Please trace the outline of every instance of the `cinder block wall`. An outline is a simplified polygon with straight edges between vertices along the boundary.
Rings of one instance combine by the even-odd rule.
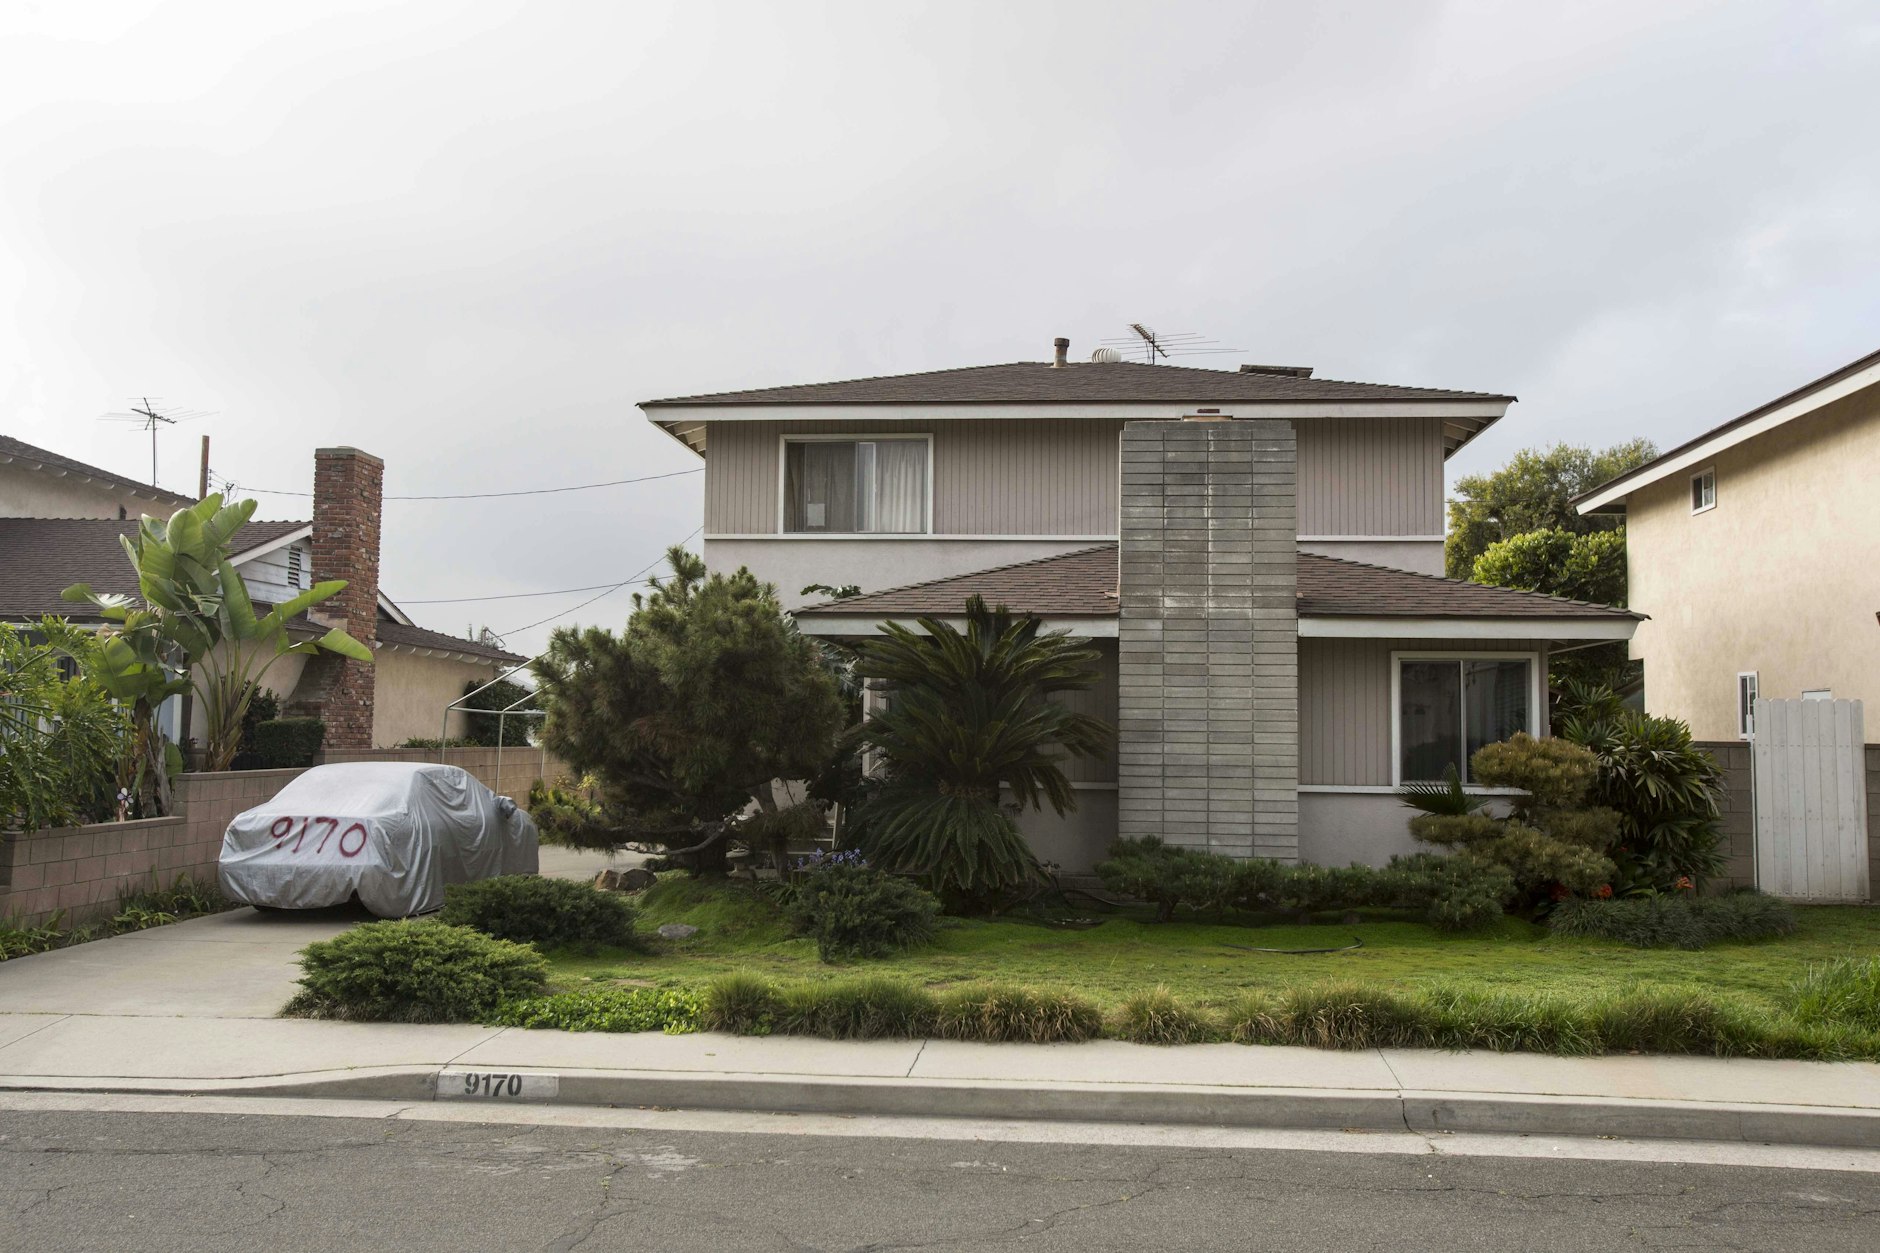
[[[1119,829],[1124,836],[1157,835],[1169,843],[1237,856],[1298,860],[1298,779],[1296,557],[1296,443],[1288,421],[1194,421],[1128,422],[1122,436],[1118,747]]]

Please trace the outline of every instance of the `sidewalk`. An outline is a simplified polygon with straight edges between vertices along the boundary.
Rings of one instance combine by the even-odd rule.
[[[617,1035],[478,1027],[341,1024],[272,1018],[292,990],[297,947],[348,925],[347,918],[268,918],[237,912],[0,964],[0,1089],[364,1097],[404,1101],[465,1100],[815,1113],[1196,1124],[1234,1127],[1462,1131],[1880,1147],[1880,1065],[1647,1057],[1572,1059],[1531,1055],[1388,1050],[1349,1052],[1227,1045],[1156,1048],[1113,1041],[1043,1046],[924,1041],[839,1042],[785,1037]]]

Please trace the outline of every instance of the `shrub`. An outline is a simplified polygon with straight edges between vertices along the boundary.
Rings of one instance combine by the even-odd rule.
[[[261,769],[304,768],[311,765],[324,740],[325,724],[317,718],[283,718],[259,722],[254,726],[253,751]]]
[[[470,927],[496,938],[550,948],[567,946],[590,951],[600,947],[630,947],[635,944],[633,907],[619,894],[600,891],[586,883],[532,875],[513,875],[448,886],[440,922]]]
[[[745,973],[730,973],[712,980],[705,989],[703,1014],[704,1022],[708,1029],[743,1035],[769,1035],[775,1030],[781,1009],[781,1003],[776,986],[763,976]]]
[[[994,985],[953,989],[940,996],[933,1017],[933,1034],[945,1039],[1029,1043],[1081,1042],[1099,1036],[1103,1028],[1103,1015],[1096,1006],[1075,995],[1014,986]]]
[[[873,958],[932,942],[941,908],[938,899],[909,881],[872,868],[858,861],[824,864],[799,875],[791,885],[788,912],[793,928],[816,939],[820,958],[828,963],[847,958]]]
[[[1869,1031],[1880,1032],[1880,957],[1844,958],[1811,968],[1794,989],[1794,1011],[1796,1018],[1805,1024],[1825,1023],[1849,1025]]]
[[[1191,1044],[1221,1039],[1221,1034],[1204,1014],[1179,1002],[1166,987],[1157,987],[1131,997],[1120,1007],[1115,1023],[1115,1033],[1121,1038],[1139,1043],[1162,1045]]]
[[[546,963],[534,949],[436,920],[384,921],[361,925],[332,939],[311,944],[301,952],[301,989],[284,1011],[288,1015],[361,1021],[424,1022],[475,1022],[488,1020],[506,1000],[539,994],[546,980]]]
[[[1506,740],[1485,745],[1470,758],[1471,770],[1475,781],[1483,786],[1515,789],[1529,797],[1533,806],[1547,808],[1571,808],[1583,802],[1595,781],[1599,768],[1595,756],[1580,745],[1556,737],[1535,738],[1522,731]]]
[[[1623,880],[1667,890],[1683,875],[1699,879],[1722,872],[1720,827],[1721,771],[1712,757],[1694,745],[1688,725],[1676,719],[1647,716],[1621,707],[1608,690],[1578,687],[1570,692],[1572,703],[1562,711],[1561,736],[1588,748],[1599,768],[1590,799],[1619,814],[1619,849],[1616,856]]]
[[[705,1019],[704,1004],[696,994],[682,989],[637,987],[633,988],[601,988],[510,1001],[499,1008],[492,1021],[498,1024],[527,1028],[549,1028],[573,1031],[628,1032],[660,1031],[671,1036],[699,1031]]]
[[[782,1033],[838,1039],[911,1038],[929,1033],[935,1008],[934,998],[923,989],[902,981],[875,976],[867,976],[850,979],[786,984],[779,993],[775,1028]]]
[[[1386,873],[1394,877],[1394,903],[1401,907],[1419,909],[1430,926],[1447,931],[1464,931],[1483,926],[1501,917],[1507,902],[1515,893],[1514,877],[1506,868],[1479,858],[1425,853],[1391,858]]]
[[[49,617],[27,632],[0,623],[0,829],[34,830],[108,819],[117,815],[117,777],[131,751],[129,718],[87,669],[76,676],[67,676],[68,659],[75,658],[87,667],[97,656],[98,645],[91,633]]]
[[[1756,892],[1739,892],[1720,897],[1702,898],[1685,895],[1662,895],[1604,900],[1571,898],[1558,902],[1547,918],[1549,927],[1560,935],[1610,938],[1638,947],[1700,949],[1716,942],[1753,940],[1791,933],[1797,928],[1794,912],[1785,902]]]
[[[1157,904],[1157,921],[1168,921],[1179,907],[1218,914],[1232,909],[1317,911],[1380,907],[1418,910],[1431,925],[1452,931],[1477,926],[1499,915],[1515,887],[1507,871],[1480,859],[1423,854],[1394,860],[1388,868],[1291,865],[1263,859],[1238,860],[1215,854],[1169,847],[1153,837],[1116,841],[1109,858],[1094,868],[1110,890]],[[1461,817],[1454,821],[1486,823],[1494,835],[1502,830],[1491,818]]]

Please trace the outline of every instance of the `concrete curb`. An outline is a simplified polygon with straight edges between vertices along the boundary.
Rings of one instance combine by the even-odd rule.
[[[468,1104],[600,1106],[833,1115],[1200,1125],[1241,1129],[1412,1131],[1715,1141],[1840,1148],[1880,1148],[1880,1109],[1500,1093],[1017,1082],[723,1073],[516,1068],[498,1073],[519,1076],[525,1088],[519,1097],[464,1095],[464,1077],[488,1071],[430,1065],[331,1071],[232,1079],[0,1077],[0,1090],[160,1095],[349,1098],[419,1103],[446,1100]]]

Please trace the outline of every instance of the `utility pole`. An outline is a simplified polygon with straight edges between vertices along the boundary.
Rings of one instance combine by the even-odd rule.
[[[209,493],[210,441],[210,435],[204,434],[201,438],[201,450],[198,500],[206,499]]]

